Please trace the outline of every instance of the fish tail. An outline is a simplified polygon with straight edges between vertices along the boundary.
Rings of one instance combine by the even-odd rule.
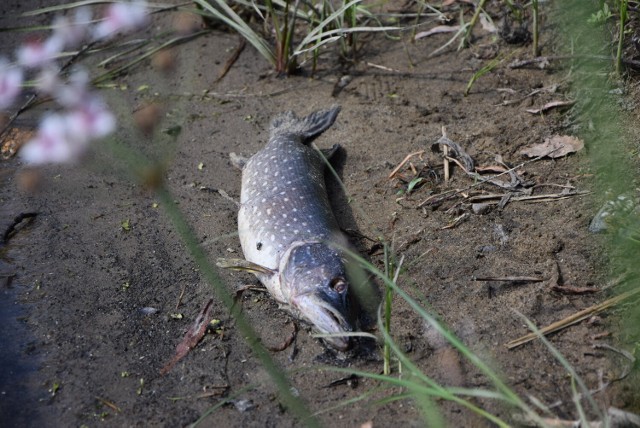
[[[316,111],[303,118],[298,118],[293,111],[286,112],[274,118],[271,124],[270,131],[272,136],[291,135],[302,137],[302,143],[308,144],[325,131],[333,124],[342,107],[335,105],[328,109]]]

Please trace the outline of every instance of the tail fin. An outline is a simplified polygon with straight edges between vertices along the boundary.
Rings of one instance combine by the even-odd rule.
[[[291,111],[286,112],[274,118],[271,124],[270,131],[272,136],[285,135],[290,135],[301,136],[303,144],[308,144],[330,127],[334,122],[341,109],[337,104],[328,109],[314,112],[303,118],[299,118]]]

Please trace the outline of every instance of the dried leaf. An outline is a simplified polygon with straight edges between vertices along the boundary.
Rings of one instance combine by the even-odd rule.
[[[178,361],[188,354],[188,352],[198,344],[204,335],[209,324],[212,318],[212,311],[213,299],[210,299],[197,317],[192,325],[185,335],[182,341],[176,348],[175,354],[171,361],[164,366],[160,371],[161,376],[168,373]]]
[[[496,27],[489,17],[489,16],[484,13],[480,13],[480,23],[482,28],[486,31],[490,33],[497,33],[497,29]]]
[[[535,109],[527,109],[526,111],[532,114],[536,114],[543,113],[551,109],[561,107],[571,106],[576,103],[575,102],[570,100],[568,101],[553,101],[546,104],[543,107]]]
[[[435,27],[430,30],[418,33],[415,35],[414,40],[418,40],[419,39],[428,37],[435,34],[455,32],[459,31],[460,27],[459,25],[450,26],[444,25],[440,25]]]
[[[485,166],[477,166],[475,167],[475,171],[479,173],[491,172],[492,173],[502,173],[508,170],[506,169],[508,168],[498,165],[489,165]]]
[[[22,129],[13,127],[8,133],[4,139],[0,152],[3,159],[8,159],[15,155],[21,146],[33,136],[34,132],[30,130]]]
[[[583,141],[573,136],[563,136],[557,135],[546,139],[543,143],[531,146],[520,151],[520,153],[525,156],[533,158],[536,157],[543,157],[547,156],[551,158],[555,158],[562,157],[574,152],[581,150],[584,146]]]

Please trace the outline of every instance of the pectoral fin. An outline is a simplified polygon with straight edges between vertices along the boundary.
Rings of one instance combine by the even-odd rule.
[[[340,148],[341,146],[338,144],[334,144],[331,148],[325,149],[318,149],[326,159],[331,160],[331,159]]]
[[[233,166],[239,170],[243,170],[243,169],[250,158],[239,155],[238,155],[234,152],[230,152],[232,153],[229,153],[230,160]]]
[[[256,274],[257,273],[261,274],[272,275],[276,273],[276,271],[272,269],[265,267],[243,259],[233,258],[228,259],[226,258],[217,258],[216,265],[221,268],[241,271],[245,271]]]

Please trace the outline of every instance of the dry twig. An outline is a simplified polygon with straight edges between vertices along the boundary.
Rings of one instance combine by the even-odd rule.
[[[494,281],[515,282],[540,282],[544,281],[544,278],[537,277],[519,276],[508,276],[506,277],[473,277],[472,280],[475,281]]]
[[[394,177],[399,171],[411,158],[415,156],[424,154],[425,150],[421,150],[409,154],[405,156],[405,157],[393,170],[389,175],[388,178],[390,179]]]
[[[609,299],[601,303],[594,305],[569,316],[559,321],[553,323],[543,328],[539,329],[539,332],[533,332],[511,341],[504,345],[509,349],[513,349],[531,341],[539,337],[539,334],[546,335],[558,331],[575,324],[589,317],[605,310],[639,293],[640,293],[640,287]]]

